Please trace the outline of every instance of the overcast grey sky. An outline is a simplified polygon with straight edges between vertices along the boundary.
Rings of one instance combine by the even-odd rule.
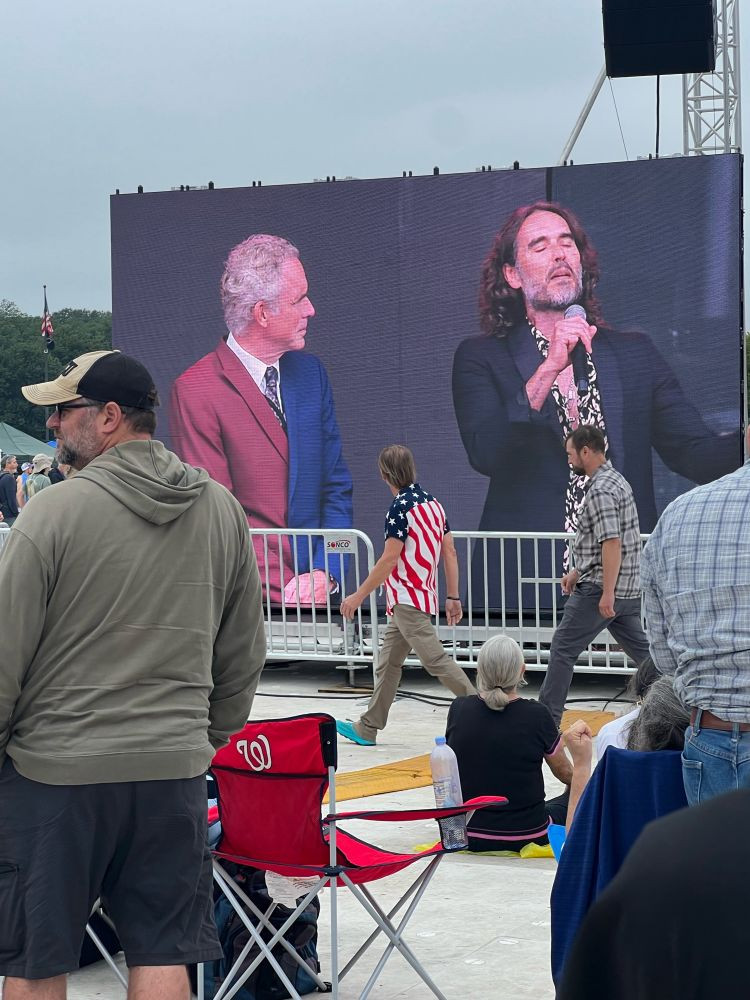
[[[399,175],[404,168],[418,173],[467,171],[481,164],[539,166],[555,163],[603,61],[601,0],[494,0],[318,0],[222,0],[209,4],[191,0],[131,0],[123,4],[90,0],[28,0],[4,6],[0,32],[0,79],[5,140],[0,161],[0,294],[30,313],[41,313],[42,284],[46,281],[51,311],[67,306],[110,309],[109,197],[114,191],[163,190],[179,184],[243,186],[258,178],[264,185],[307,181],[326,175],[368,177]],[[612,81],[630,159],[654,151],[655,79]],[[608,81],[573,153],[575,163],[626,159]],[[681,78],[662,79],[661,154],[682,151]],[[747,54],[747,25],[742,25],[744,50]]]

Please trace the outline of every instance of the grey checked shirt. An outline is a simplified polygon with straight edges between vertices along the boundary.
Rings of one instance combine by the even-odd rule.
[[[712,483],[697,487],[673,501],[662,515],[644,551],[642,573],[649,643],[655,664],[662,673],[673,676],[676,693],[687,706],[709,710],[729,722],[750,722],[750,461],[740,469]]]
[[[621,543],[621,566],[615,586],[615,597],[623,599],[637,598],[640,594],[640,579],[639,572],[641,545],[638,515],[631,487],[624,477],[613,468],[607,460],[594,473],[589,482],[585,499],[579,515],[578,530],[572,546],[573,561],[580,574],[579,580],[603,587],[602,543],[608,539],[619,538]]]

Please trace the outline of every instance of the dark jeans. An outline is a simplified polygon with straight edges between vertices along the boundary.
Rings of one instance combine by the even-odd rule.
[[[578,584],[567,601],[562,619],[553,636],[547,670],[538,698],[550,711],[556,724],[560,724],[572,677],[575,662],[581,653],[604,628],[608,629],[630,658],[638,665],[649,653],[649,645],[641,624],[641,598],[625,599],[615,598],[615,618],[604,619],[599,612],[599,604],[602,594],[601,588],[586,582]]]

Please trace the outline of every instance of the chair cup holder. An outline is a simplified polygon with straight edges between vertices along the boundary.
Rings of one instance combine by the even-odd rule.
[[[456,851],[464,849],[468,846],[468,839],[466,817],[460,815],[450,817],[440,818],[437,820],[440,832],[441,843],[444,850],[449,851]]]

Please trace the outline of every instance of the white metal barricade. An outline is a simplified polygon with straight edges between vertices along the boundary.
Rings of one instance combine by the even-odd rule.
[[[523,650],[527,669],[546,670],[553,633],[562,616],[564,606],[560,584],[568,547],[574,536],[563,533],[501,532],[472,532],[454,531],[453,535],[458,553],[465,612],[463,622],[457,628],[439,627],[439,633],[444,644],[458,662],[465,666],[475,666],[478,653],[484,641],[496,634],[507,634],[516,640]],[[636,667],[605,628],[579,658],[574,670],[579,673],[632,673]]]
[[[449,627],[436,618],[436,628],[445,648],[461,666],[471,669],[476,667],[477,657],[483,643],[493,635],[506,634],[515,639],[523,650],[527,669],[546,671],[553,632],[562,616],[564,606],[560,585],[566,551],[573,536],[564,533],[502,532],[475,532],[453,531],[459,562],[460,586],[464,608],[464,618],[459,626]],[[630,675],[636,667],[605,628],[580,656],[574,669],[578,673],[610,673]],[[373,650],[371,630],[364,628],[365,649]],[[386,627],[382,615],[378,629],[380,641]],[[419,666],[418,659],[409,656],[405,666]],[[439,608],[445,603],[438,580]]]
[[[10,529],[7,524],[0,522],[0,554],[1,554],[10,534]]]
[[[262,571],[268,660],[326,661],[348,670],[351,683],[356,669],[375,670],[380,642],[386,626],[384,609],[378,609],[378,596],[373,592],[359,609],[353,622],[344,622],[338,609],[343,598],[358,588],[375,564],[374,546],[368,536],[357,530],[249,529]],[[474,668],[481,645],[494,634],[508,634],[521,645],[528,669],[546,670],[553,633],[562,616],[564,606],[559,583],[564,567],[563,558],[572,536],[562,533],[452,532],[458,555],[464,618],[459,626],[449,627],[436,620],[439,635],[447,651],[465,668]],[[337,581],[338,589],[316,599],[313,591],[309,603],[300,598],[299,590],[285,601],[274,596],[271,566],[282,564],[297,577],[305,577],[316,562],[327,578]],[[607,630],[603,630],[577,661],[575,672],[631,674],[635,667]],[[0,554],[10,531],[0,525]],[[419,666],[418,659],[408,658],[406,666]]]
[[[378,652],[371,642],[371,623],[378,620],[377,598],[374,593],[363,603],[352,622],[347,622],[340,616],[339,607],[345,597],[357,590],[375,564],[373,544],[363,532],[352,529],[322,529],[314,531],[295,529],[250,529],[261,570],[264,598],[268,660],[336,661],[349,672],[353,682],[353,669],[364,667],[374,670]],[[296,578],[307,577],[316,562],[326,576],[338,585],[332,593],[329,589],[324,598],[316,600],[313,587],[309,603],[301,600],[299,586],[291,598],[274,600],[273,566],[287,566]]]

